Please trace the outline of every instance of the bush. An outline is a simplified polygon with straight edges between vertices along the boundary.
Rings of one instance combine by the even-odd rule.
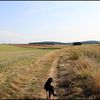
[[[74,42],[73,45],[81,45],[83,43],[79,42]]]

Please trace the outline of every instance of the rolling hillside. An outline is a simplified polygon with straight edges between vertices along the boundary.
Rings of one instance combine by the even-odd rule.
[[[64,43],[64,42],[44,41],[44,42],[32,42],[28,44],[34,44],[34,45],[37,45],[40,44],[40,45],[72,45],[73,44],[73,42],[70,42],[70,43]],[[81,42],[82,44],[100,44],[100,41],[96,41],[96,40],[89,40],[89,41],[78,41],[78,42]],[[77,41],[76,42],[77,42]]]

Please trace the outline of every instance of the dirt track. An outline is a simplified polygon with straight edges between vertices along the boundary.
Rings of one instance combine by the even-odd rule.
[[[86,90],[87,88],[85,88],[85,90],[84,89],[84,85],[89,87],[88,88],[88,89],[91,89],[92,85],[92,78],[89,76],[81,76],[76,73],[78,61],[77,60],[73,60],[69,59],[70,55],[70,54],[69,50],[65,50],[65,52],[63,49],[63,52],[59,51],[57,55],[56,53],[56,56],[53,61],[52,65],[48,73],[48,75],[46,79],[49,77],[53,77],[54,81],[53,86],[54,84],[56,94],[59,96],[53,98],[56,99],[66,99],[64,100],[69,99],[91,99],[95,98],[94,95],[92,95],[91,91],[93,90],[89,90],[87,91],[89,92],[85,92],[88,90]],[[45,92],[42,92],[42,96],[41,97],[45,98]]]

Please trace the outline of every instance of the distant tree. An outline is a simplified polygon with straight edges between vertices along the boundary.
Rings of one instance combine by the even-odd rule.
[[[83,43],[79,42],[74,42],[73,45],[81,45]]]

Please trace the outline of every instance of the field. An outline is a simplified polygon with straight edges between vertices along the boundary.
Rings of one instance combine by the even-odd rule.
[[[82,98],[89,99],[95,99],[100,98],[100,46],[98,45],[91,45],[71,46],[45,46],[15,45],[0,45],[0,98],[3,99],[13,99],[15,98],[20,99],[24,99],[29,98],[27,99],[40,98],[45,98],[45,92],[43,88],[43,85],[46,80],[50,76],[54,78],[54,82],[53,84],[55,87],[56,92],[58,96],[54,99],[71,99],[75,98],[82,99]]]
[[[18,47],[31,48],[44,49],[60,49],[66,47],[66,45],[53,45],[41,44],[16,44],[14,45]]]
[[[53,59],[51,58],[52,54],[48,55],[48,53],[52,51],[51,49],[44,49],[30,48],[18,47],[11,45],[0,45],[0,98],[34,98],[35,96],[39,96],[36,94],[40,91],[37,89],[41,83],[39,85],[39,83],[48,71],[49,63],[48,57],[51,61]],[[47,54],[46,58],[45,59],[45,54]],[[42,67],[43,62],[44,64],[46,64]],[[44,62],[45,60],[47,62],[45,63]],[[44,59],[43,57],[44,55]],[[41,59],[42,57],[42,61]],[[48,65],[47,63],[48,61]],[[40,81],[39,79],[40,77]]]

